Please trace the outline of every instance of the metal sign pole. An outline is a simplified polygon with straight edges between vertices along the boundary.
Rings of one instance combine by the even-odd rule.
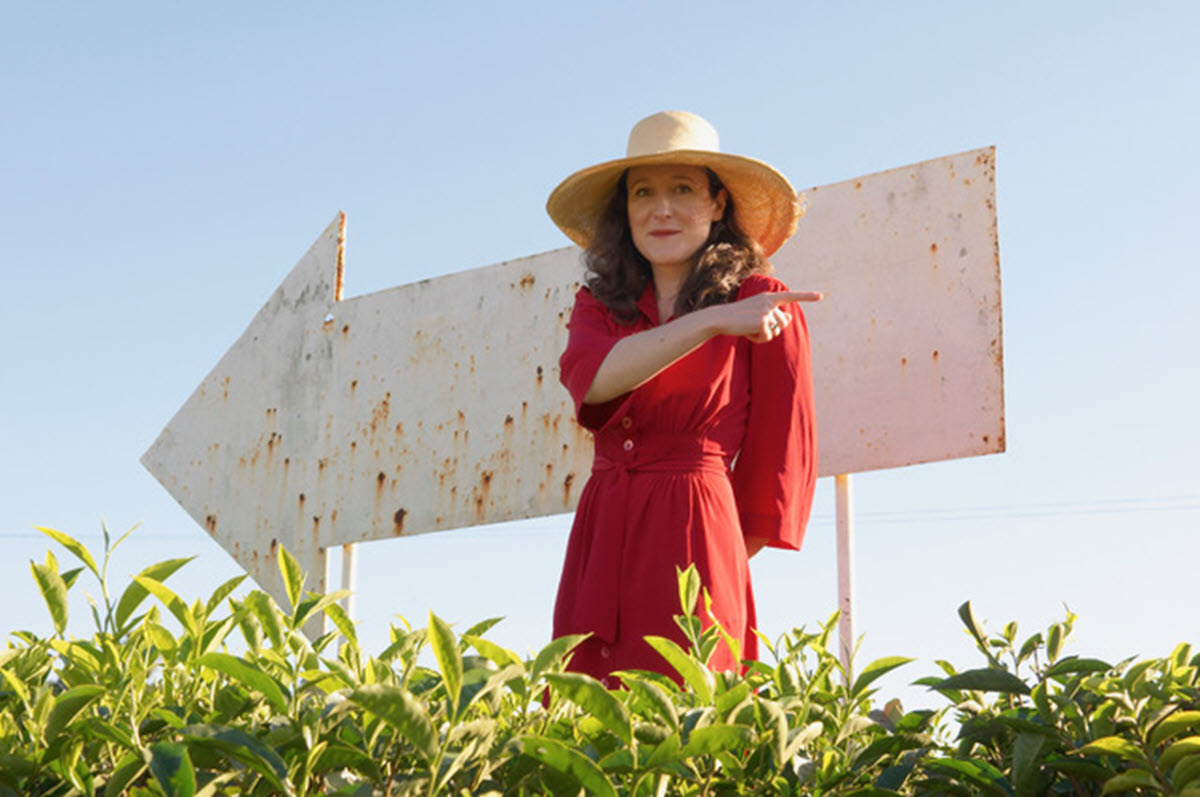
[[[839,643],[839,651],[847,685],[852,682],[852,657],[855,637],[854,604],[853,518],[853,494],[850,474],[835,475],[836,493],[836,516],[838,571]]]
[[[347,543],[342,546],[342,568],[341,583],[342,589],[348,590],[350,594],[344,598],[342,604],[345,611],[351,621],[355,621],[355,598],[357,575],[357,545],[353,543]]]

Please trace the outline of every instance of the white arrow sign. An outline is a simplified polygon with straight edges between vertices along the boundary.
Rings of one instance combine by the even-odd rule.
[[[284,595],[275,558],[281,544],[297,555],[320,589],[325,589],[326,548],[335,545],[572,511],[591,466],[591,437],[575,426],[570,399],[558,383],[557,359],[566,342],[565,322],[582,273],[574,247],[342,301],[345,220],[340,215],[314,244],[142,458],[145,465],[199,523],[273,595]],[[796,288],[825,291],[827,300],[806,308],[813,343],[822,473],[828,475],[996,452],[1004,447],[998,243],[994,199],[994,150],[985,148],[807,191],[809,210],[796,236],[773,258],[778,276]]]

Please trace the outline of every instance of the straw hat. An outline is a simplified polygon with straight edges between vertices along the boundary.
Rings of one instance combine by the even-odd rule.
[[[550,193],[546,208],[552,220],[573,241],[586,249],[594,234],[596,222],[611,199],[623,172],[634,166],[676,163],[707,167],[718,175],[732,198],[739,227],[762,246],[765,256],[774,253],[794,232],[803,210],[795,191],[787,179],[770,165],[752,158],[719,152],[718,132],[706,120],[692,113],[681,111],[664,111],[645,118],[634,126],[629,137],[626,157],[585,168],[566,178]]]

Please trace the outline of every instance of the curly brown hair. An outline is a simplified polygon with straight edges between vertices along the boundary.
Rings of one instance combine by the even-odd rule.
[[[628,219],[626,172],[620,176],[614,195],[597,221],[594,237],[585,253],[586,285],[595,297],[605,305],[621,324],[632,324],[638,316],[636,304],[652,277],[651,266],[634,245]],[[738,226],[732,197],[728,197],[722,218],[712,225],[706,243],[697,252],[694,265],[677,296],[674,311],[677,316],[707,306],[732,301],[745,277],[757,273],[770,273],[771,267],[762,254],[761,247]],[[715,198],[724,186],[715,172],[705,167],[711,196]]]

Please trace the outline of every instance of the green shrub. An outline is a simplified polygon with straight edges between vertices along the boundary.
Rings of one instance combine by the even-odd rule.
[[[850,684],[830,646],[837,615],[812,632],[800,628],[764,644],[768,661],[748,662],[744,674],[714,673],[703,664],[723,636],[720,627],[703,628],[694,610],[702,596],[695,570],[680,574],[681,626],[690,643],[687,650],[662,637],[649,640],[679,674],[679,682],[652,672],[620,672],[621,690],[608,690],[588,676],[564,671],[564,662],[581,637],[557,639],[527,660],[486,638],[494,619],[457,633],[432,613],[425,628],[391,627],[389,646],[373,658],[360,649],[354,627],[337,602],[343,594],[316,595],[303,591],[304,575],[286,550],[280,556],[288,607],[258,589],[234,598],[241,577],[222,584],[207,600],[187,603],[164,584],[187,560],[171,560],[148,567],[113,599],[107,577],[109,558],[122,541],[105,537],[100,565],[82,544],[59,531],[43,530],[83,565],[63,572],[52,552],[31,569],[56,631],[50,639],[13,631],[0,661],[0,794],[252,795],[519,794],[677,795],[1102,794],[1131,791],[1200,797],[1200,661],[1182,644],[1168,658],[1115,664],[1061,654],[1074,616],[1018,644],[1016,624],[987,637],[966,604],[959,610],[987,665],[962,672],[942,661],[943,676],[919,680],[949,698],[945,710],[904,712],[897,700],[876,706],[875,680],[911,660],[893,656],[867,664]],[[67,639],[68,593],[84,571],[99,582],[103,605],[91,606],[95,631],[88,640]],[[300,629],[323,615],[336,629],[311,641]]]

